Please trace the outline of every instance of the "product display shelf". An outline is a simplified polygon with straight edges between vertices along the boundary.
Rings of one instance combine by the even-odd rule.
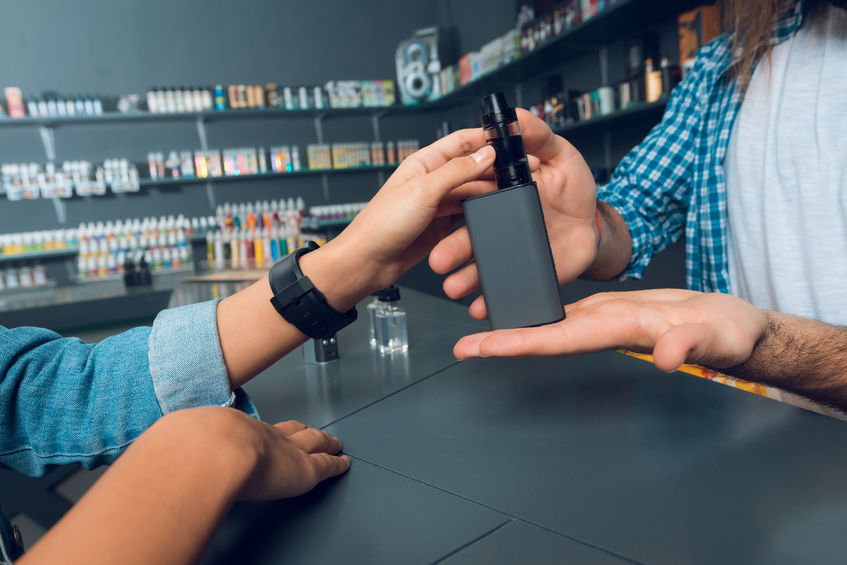
[[[106,276],[90,277],[83,277],[77,276],[74,280],[75,284],[88,284],[101,283],[111,281],[124,281],[124,273],[114,273]],[[161,277],[175,275],[195,274],[198,271],[192,266],[190,267],[184,267],[151,271],[151,277]]]
[[[397,165],[386,165],[384,166],[365,166],[335,169],[302,169],[298,171],[279,173],[264,173],[244,175],[209,177],[188,177],[152,179],[144,178],[139,181],[139,187],[178,185],[214,183],[224,182],[261,180],[329,174],[344,174],[344,173],[393,171]]]
[[[631,35],[633,30],[645,28],[663,19],[671,17],[703,3],[703,0],[619,0],[599,14],[539,44],[531,51],[434,101],[416,106],[421,109],[439,109],[469,102],[478,102],[479,97],[505,86],[512,86],[517,82],[536,77],[565,62],[567,58],[579,53],[587,53],[607,44]]]
[[[77,255],[79,250],[75,247],[62,249],[50,250],[32,251],[24,253],[12,254],[0,254],[0,263],[6,262],[27,261],[56,258],[63,258]]]
[[[153,277],[152,285],[127,288],[122,279],[100,279],[84,284],[75,284],[50,288],[34,288],[8,296],[0,297],[0,325],[7,327],[27,326],[46,327],[58,331],[77,327],[103,324],[124,323],[128,320],[143,320],[148,324],[157,313],[166,307],[172,291],[181,280],[193,276],[193,272],[176,272],[170,271]]]
[[[201,120],[205,122],[251,119],[326,118],[413,112],[416,108],[397,104],[392,106],[382,107],[334,108],[295,110],[289,110],[276,108],[252,109],[236,109],[217,111],[166,113],[153,113],[142,111],[124,113],[116,112],[108,112],[98,115],[89,115],[15,118],[0,117],[0,127],[31,126],[57,127],[64,125],[96,124],[105,123],[130,123],[164,121],[194,121]]]
[[[570,123],[554,128],[555,133],[565,137],[575,134],[593,133],[602,130],[609,130],[625,126],[636,121],[656,123],[660,120],[667,103],[667,97],[663,97],[656,101],[632,105],[627,108],[586,120]]]

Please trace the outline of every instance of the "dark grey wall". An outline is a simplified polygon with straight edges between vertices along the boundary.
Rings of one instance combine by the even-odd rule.
[[[514,24],[514,0],[412,1],[379,2],[374,0],[310,2],[192,0],[100,1],[39,0],[4,4],[0,27],[0,86],[17,85],[27,94],[51,90],[65,94],[88,93],[116,94],[145,91],[150,86],[231,83],[321,84],[330,79],[394,78],[394,51],[398,42],[420,28],[433,24],[458,27],[462,52],[475,49]],[[57,160],[84,159],[99,161],[111,157],[126,157],[143,163],[149,150],[194,149],[200,147],[192,122],[62,126],[56,130]],[[179,213],[193,216],[211,213],[202,184],[182,187],[148,188],[138,194],[67,200],[67,227],[83,222]],[[303,195],[307,204],[368,200],[379,186],[376,173],[329,176],[330,196],[325,200],[319,176],[216,184],[213,194],[218,203]],[[279,119],[217,122],[209,125],[209,146],[298,144],[302,150],[316,139],[311,119]],[[383,139],[417,138],[424,144],[432,141],[442,120],[447,119],[453,129],[477,124],[476,103],[448,111],[390,116],[382,120]],[[9,202],[0,196],[0,233],[59,227],[51,201]],[[0,128],[0,162],[46,161],[36,127]],[[594,88],[600,84],[596,52],[567,61],[550,61],[551,72],[563,73],[567,87]],[[324,124],[324,139],[337,142],[372,139],[371,121],[368,117],[332,118]],[[588,132],[571,139],[593,167],[602,167],[606,160],[602,137]],[[649,123],[613,133],[611,155],[614,163],[648,131]],[[611,81],[623,74],[622,40],[609,46]],[[675,22],[666,20],[655,25],[669,53],[675,51]],[[437,290],[437,279],[418,268],[411,277],[421,287]],[[537,79],[524,84],[524,103],[537,101]]]
[[[513,2],[472,0],[453,6],[446,0],[434,2],[381,2],[375,1],[283,2],[268,0],[225,2],[218,0],[162,0],[105,2],[49,0],[6,4],[0,24],[0,85],[18,85],[28,94],[51,90],[65,94],[86,93],[120,94],[144,91],[151,86],[240,83],[321,84],[332,79],[394,78],[394,51],[398,42],[422,27],[433,25],[460,25],[466,45],[477,46],[512,25]],[[150,150],[191,149],[200,147],[192,122],[163,123],[63,126],[56,130],[57,160],[84,159],[99,161],[109,157],[127,157],[142,163]],[[195,185],[144,190],[141,194],[67,200],[68,227],[84,221],[176,213],[196,215],[209,213],[204,187]],[[209,126],[210,147],[298,143],[304,160],[306,144],[317,141],[311,119],[284,119],[217,122]],[[325,203],[320,177],[223,184],[214,188],[217,202],[303,195],[308,205]],[[10,203],[0,199],[0,233],[59,227],[50,201]],[[0,162],[46,161],[37,128],[0,128]],[[384,139],[419,138],[423,144],[434,140],[437,115],[386,117],[383,126]],[[368,199],[378,187],[377,174],[330,176],[330,203]],[[373,139],[369,118],[333,118],[324,125],[326,141],[353,141]]]

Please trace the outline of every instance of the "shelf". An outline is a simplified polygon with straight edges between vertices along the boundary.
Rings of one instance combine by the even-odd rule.
[[[555,133],[562,136],[577,134],[583,134],[591,130],[610,130],[636,121],[640,121],[657,123],[661,118],[668,100],[664,98],[654,102],[632,105],[625,109],[616,111],[612,113],[554,128]]]
[[[53,258],[74,256],[78,254],[78,248],[67,249],[38,251],[9,255],[4,255],[0,254],[0,263],[4,262],[23,261],[30,261]]]
[[[337,117],[364,115],[381,115],[395,113],[407,113],[415,111],[415,107],[405,106],[398,104],[388,107],[331,108],[300,110],[288,110],[275,108],[255,109],[238,109],[219,111],[214,111],[171,113],[151,113],[142,111],[127,113],[109,112],[99,115],[92,115],[12,118],[0,117],[0,127],[29,126],[39,126],[56,127],[64,125],[174,121],[195,121],[199,119],[207,122],[230,120],[255,119]]]
[[[124,273],[113,273],[103,277],[99,276],[90,278],[86,277],[85,278],[77,276],[74,280],[74,284],[87,284],[100,283],[110,281],[124,281]],[[185,274],[191,273],[192,274],[196,272],[194,266],[190,267],[184,267],[151,271],[151,276],[156,277]],[[149,285],[138,285],[130,288],[142,288]]]
[[[701,4],[704,0],[619,0],[601,13],[546,41],[531,51],[435,101],[414,105],[397,104],[385,107],[336,108],[293,110],[276,108],[170,113],[133,112],[129,113],[109,112],[100,115],[9,118],[0,117],[0,127],[29,126],[57,127],[64,125],[85,124],[203,120],[207,122],[229,120],[291,118],[340,117],[362,115],[389,115],[441,109],[468,102],[492,91],[538,75],[560,64],[573,55],[587,52],[631,34],[633,29],[643,28]]]
[[[215,183],[225,182],[262,180],[293,177],[312,176],[326,174],[339,174],[369,172],[385,172],[394,170],[397,165],[354,167],[342,169],[305,169],[282,173],[264,173],[248,175],[209,177],[203,178],[196,177],[188,178],[141,179],[139,183],[140,187],[177,185]]]
[[[619,0],[598,15],[540,44],[533,50],[464,86],[460,87],[436,101],[414,106],[422,110],[437,109],[478,100],[482,96],[498,89],[539,75],[566,62],[566,59],[576,54],[589,52],[601,46],[632,35],[632,30],[643,28],[701,4],[704,0]]]

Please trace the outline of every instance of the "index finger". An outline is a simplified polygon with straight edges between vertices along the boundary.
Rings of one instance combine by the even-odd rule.
[[[402,184],[416,177],[425,175],[437,169],[454,158],[470,154],[485,145],[485,140],[481,128],[458,130],[417,151],[405,159],[387,181],[385,185]]]
[[[623,347],[652,347],[655,342],[655,333],[661,333],[662,328],[642,329],[637,309],[625,301],[619,301],[604,312],[569,316],[563,321],[548,325],[526,328],[497,330],[465,336],[458,341],[454,348],[454,354],[459,360],[477,356],[494,357],[542,357],[588,353]]]

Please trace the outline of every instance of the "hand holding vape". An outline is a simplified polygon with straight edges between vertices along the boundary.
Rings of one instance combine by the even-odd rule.
[[[481,119],[487,142],[494,147],[496,154],[494,166],[498,190],[463,200],[463,209],[491,328],[500,329],[542,325],[563,320],[564,314],[553,258],[536,185],[532,178],[515,110],[509,106],[502,91],[482,98],[483,115]]]

